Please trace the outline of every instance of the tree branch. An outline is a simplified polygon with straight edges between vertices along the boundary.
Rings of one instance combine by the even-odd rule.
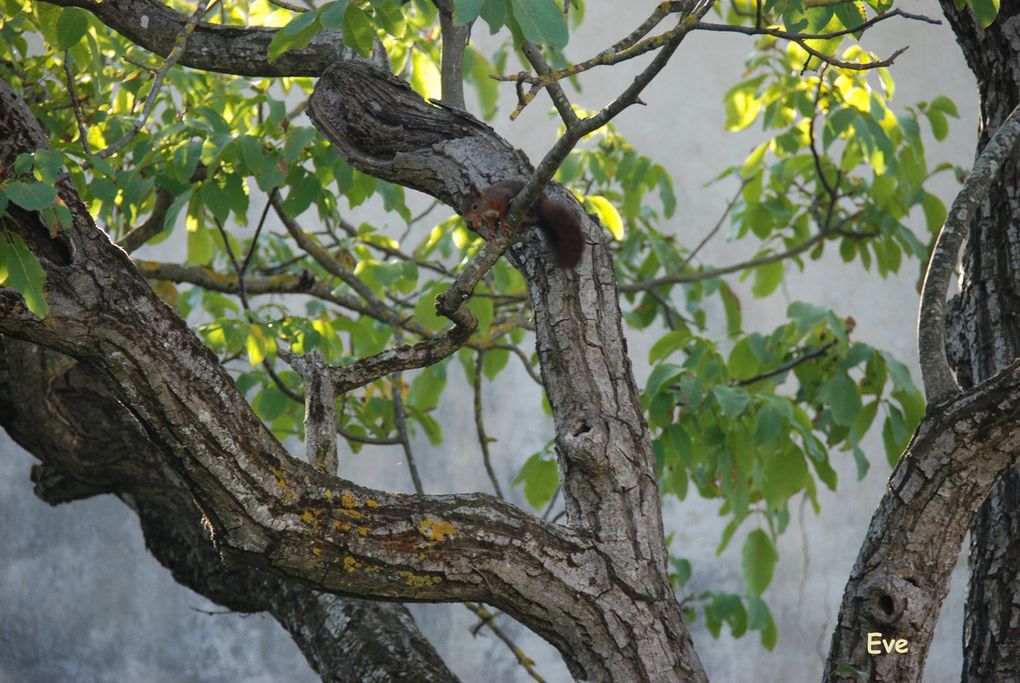
[[[918,324],[918,350],[922,377],[929,404],[937,403],[960,390],[949,366],[945,348],[945,301],[949,282],[956,265],[957,256],[967,230],[977,210],[987,195],[1002,163],[1013,153],[1020,136],[1020,105],[1009,115],[983,149],[949,211],[944,225],[938,237],[924,278]]]
[[[845,590],[825,669],[824,681],[859,682],[858,670],[873,681],[920,682],[934,629],[964,537],[979,506],[1000,476],[1017,464],[1020,438],[1014,419],[1020,407],[1020,363],[1016,363],[970,392],[937,405],[929,403],[928,411],[892,475],[887,490],[874,515]],[[877,657],[867,652],[868,632],[882,632],[909,641],[909,652],[890,657]]]
[[[336,60],[353,59],[356,53],[343,45],[340,30],[328,30],[316,35],[306,47],[289,51],[270,64],[267,57],[269,44],[279,28],[236,26],[199,22],[178,60],[181,65],[203,70],[245,76],[317,76]],[[155,0],[43,0],[54,5],[80,7],[89,11],[105,24],[138,45],[166,58],[174,48],[175,40],[187,22],[186,17]]]

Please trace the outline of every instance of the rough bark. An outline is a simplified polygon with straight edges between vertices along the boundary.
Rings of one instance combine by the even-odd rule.
[[[962,385],[967,386],[984,381],[1020,356],[1020,219],[1020,160],[1013,158],[1003,170],[990,195],[970,227],[962,263],[961,292],[951,301],[948,351]],[[970,580],[965,616],[963,680],[977,681],[1020,679],[1020,478],[1020,470],[1013,469],[1002,478],[981,508],[971,529]],[[943,9],[978,82],[981,112],[978,149],[982,149],[998,125],[1020,101],[1020,5],[1002,2],[997,20],[986,29],[981,29],[969,11],[958,11],[953,2],[943,0]]]
[[[1006,161],[988,197],[974,221],[964,261],[982,271],[981,279],[967,285],[964,296],[950,307],[949,352],[965,394],[929,408],[929,412],[892,477],[890,487],[877,511],[846,590],[826,669],[826,680],[858,680],[855,670],[867,673],[872,681],[921,681],[924,661],[962,540],[977,510],[1001,476],[1015,476],[1016,444],[1007,433],[1016,409],[1011,400],[999,404],[988,394],[1016,369],[1018,328],[1003,330],[1000,318],[1017,295],[1016,270],[1019,240],[1006,236],[1005,225],[1016,226],[1018,165],[1014,156]],[[1004,648],[1004,639],[1017,637],[1016,593],[1005,590],[1016,574],[1002,571],[1011,561],[990,537],[974,538],[974,548],[994,565],[994,573],[982,581],[983,601],[971,594],[968,623],[985,622],[984,630],[968,627],[968,649],[980,648],[981,665],[969,651],[966,675],[975,680],[1012,680],[1017,677],[1018,653]],[[968,13],[957,13],[951,0],[942,2],[982,86],[982,148],[1017,103],[1016,49],[1004,56],[1008,41],[1017,46],[1017,7],[1003,5],[998,23],[987,31],[979,31]],[[904,638],[909,642],[908,654],[868,654],[867,633],[880,631],[885,639]],[[994,500],[1017,489],[1002,485],[981,516],[999,514],[1011,504]],[[984,417],[965,417],[958,411],[976,401],[985,404]],[[986,419],[1001,420],[996,436],[981,425]],[[961,362],[961,348],[976,350],[974,361]],[[998,516],[989,531],[1011,523]],[[985,44],[998,30],[1000,44]],[[983,547],[990,542],[994,555],[986,555]],[[976,301],[992,303],[989,309]]]
[[[225,566],[211,542],[188,488],[163,462],[159,452],[138,423],[85,366],[68,357],[16,339],[0,339],[0,423],[13,439],[42,461],[31,471],[37,496],[54,505],[106,493],[115,494],[138,514],[148,550],[173,573],[175,580],[227,608],[241,612],[269,611],[291,634],[315,671],[326,681],[447,681],[456,680],[420,633],[404,606],[335,597],[242,565]]]
[[[536,232],[514,252],[530,286],[545,382],[554,412],[570,526],[549,525],[505,503],[486,495],[410,496],[370,490],[322,473],[290,457],[254,415],[215,358],[153,293],[126,256],[101,234],[68,184],[58,187],[75,223],[52,242],[33,215],[15,210],[8,226],[21,234],[45,265],[50,316],[39,322],[11,290],[0,290],[0,332],[60,351],[93,370],[142,425],[165,462],[196,497],[224,559],[297,579],[323,591],[381,599],[488,602],[512,615],[557,646],[575,677],[591,680],[705,680],[669,583],[653,457],[626,350],[611,263],[600,230],[588,220],[589,250],[576,272],[557,268]],[[320,81],[310,104],[314,119],[351,163],[376,176],[423,190],[457,207],[468,188],[529,171],[526,160],[485,126],[463,113],[428,106],[403,83],[359,63],[338,64]],[[35,121],[10,89],[0,85],[0,162],[46,143]]]
[[[946,403],[931,406],[892,475],[887,491],[876,511],[846,587],[824,674],[827,681],[857,681],[862,671],[874,682],[920,682],[930,641],[965,534],[976,511],[999,476],[1016,464],[1020,448],[1020,434],[1015,431],[1015,416],[1020,403],[1020,365],[1015,364],[987,382]],[[868,633],[880,632],[885,639],[906,639],[908,652],[883,655],[868,651]]]
[[[326,30],[314,37],[306,47],[286,52],[271,64],[268,60],[268,47],[278,28],[233,26],[200,21],[189,38],[184,52],[178,61],[181,65],[203,70],[245,76],[263,77],[284,76],[316,76],[338,59],[351,58],[354,53],[343,44],[340,30]],[[92,13],[105,24],[138,45],[164,57],[169,55],[188,18],[157,0],[45,0],[51,4],[84,8]]]

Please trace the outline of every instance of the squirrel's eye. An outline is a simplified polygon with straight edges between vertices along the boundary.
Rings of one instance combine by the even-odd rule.
[[[479,209],[479,205],[478,202],[473,202],[471,205],[471,209],[472,211],[476,211]]]

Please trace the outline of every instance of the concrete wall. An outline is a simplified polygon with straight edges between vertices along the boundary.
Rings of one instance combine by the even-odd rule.
[[[109,497],[52,509],[32,497],[28,474],[31,458],[0,433],[0,681],[306,681],[315,677],[281,628],[264,616],[209,615],[218,609],[176,583],[145,551],[133,513]],[[776,652],[766,652],[753,636],[715,641],[698,623],[692,629],[701,656],[713,680],[809,681],[818,678],[844,582],[889,473],[879,441],[867,442],[873,469],[858,483],[849,454],[834,454],[841,475],[839,495],[823,494],[821,515],[800,504],[792,505],[793,521],[780,542],[780,563],[767,597],[780,631]],[[732,185],[704,185],[725,166],[738,163],[760,137],[757,129],[736,135],[723,132],[723,92],[740,77],[751,42],[737,35],[691,35],[643,97],[648,106],[625,111],[616,124],[638,149],[668,167],[678,183],[679,211],[665,228],[692,245],[712,227],[732,191]],[[857,319],[856,338],[892,351],[916,369],[915,337],[917,264],[908,262],[899,276],[884,280],[829,255],[789,278],[778,293],[765,302],[743,297],[746,328],[767,330],[779,323],[789,302],[803,298]],[[910,44],[892,71],[897,81],[896,109],[945,93],[957,100],[963,119],[952,124],[950,142],[928,147],[930,165],[945,160],[967,166],[973,157],[977,101],[972,80],[948,28],[892,20],[868,37],[879,54]],[[488,490],[470,418],[470,396],[458,363],[453,363],[447,397],[436,416],[445,426],[446,443],[437,449],[416,438],[417,460],[429,492]],[[524,459],[551,438],[551,424],[536,408],[540,392],[511,362],[512,372],[485,388],[489,432],[498,439],[492,453],[506,482]],[[412,608],[424,630],[463,680],[522,681],[529,680],[504,647],[484,631],[472,639],[473,616],[460,606],[420,605]],[[717,505],[691,499],[666,505],[667,524],[677,532],[672,548],[694,562],[693,589],[742,590],[738,542],[719,559],[713,554],[725,520],[716,515]],[[585,30],[573,37],[568,55],[579,59],[613,42],[642,19],[652,3],[590,2]],[[959,570],[928,661],[928,681],[949,681],[959,678],[963,575]],[[366,485],[410,490],[400,451],[368,448],[357,455],[344,454],[344,475]],[[537,160],[554,137],[545,100],[532,105],[517,123],[496,121],[499,131]],[[627,85],[639,63],[590,74],[578,103],[594,108]],[[556,652],[520,626],[506,622],[548,681],[569,680]],[[703,252],[706,261],[725,264],[749,255],[749,248],[716,239]],[[647,352],[654,337],[628,334],[639,385],[647,378]],[[903,3],[906,10],[939,16],[935,0]],[[935,187],[948,205],[955,185],[947,175]],[[487,40],[478,26],[475,40]]]

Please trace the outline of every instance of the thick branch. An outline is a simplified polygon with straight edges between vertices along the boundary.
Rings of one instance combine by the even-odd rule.
[[[317,76],[337,60],[353,58],[354,53],[343,45],[340,30],[327,30],[317,35],[306,47],[289,51],[270,64],[267,58],[269,44],[278,28],[231,26],[199,22],[178,61],[182,65],[203,70],[245,76]],[[155,0],[44,0],[54,5],[79,7],[89,10],[102,22],[135,43],[166,58],[174,47],[176,37],[181,34],[188,18]]]
[[[1002,163],[1012,154],[1020,137],[1020,105],[1011,113],[984,147],[961,190],[954,201],[937,241],[926,273],[922,292],[918,326],[918,347],[922,378],[929,403],[936,403],[959,391],[959,387],[950,369],[945,350],[945,318],[946,292],[956,264],[958,252],[975,213],[986,197]]]
[[[1014,425],[1020,405],[1020,364],[1016,364],[969,393],[942,405],[932,406],[900,461],[872,521],[845,591],[825,670],[825,681],[860,681],[859,675],[842,666],[864,672],[870,681],[920,681],[932,635],[964,537],[978,507],[999,477],[1015,465],[1020,453],[1020,435]],[[879,657],[867,652],[868,632],[882,632],[885,638],[902,638],[909,642],[908,652]]]
[[[268,611],[288,630],[323,681],[379,680],[451,681],[455,679],[419,632],[406,609],[399,605],[337,598],[241,565],[224,566],[202,523],[189,489],[162,464],[162,454],[130,413],[85,366],[69,358],[17,340],[0,338],[0,423],[16,441],[44,462],[32,469],[37,495],[52,504],[103,493],[115,493],[128,502],[139,518],[149,551],[183,584],[223,606],[239,612]]]

